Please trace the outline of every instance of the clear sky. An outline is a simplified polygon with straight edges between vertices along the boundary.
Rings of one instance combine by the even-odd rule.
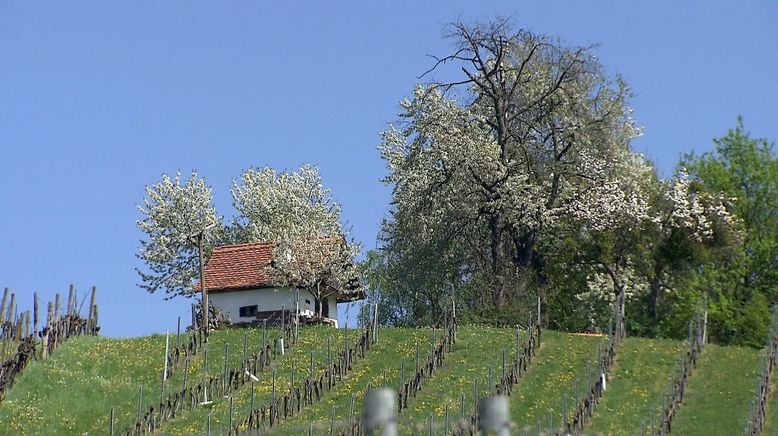
[[[451,43],[443,38],[446,22],[484,20],[497,16],[511,17],[516,26],[561,38],[567,45],[599,45],[597,53],[608,71],[621,73],[634,90],[634,116],[646,130],[633,146],[656,162],[664,175],[671,174],[681,152],[711,150],[711,138],[723,136],[741,114],[752,135],[778,140],[778,2],[636,2],[412,1],[204,2],[4,1],[0,8],[0,287],[11,287],[27,309],[32,307],[32,292],[38,290],[45,301],[74,283],[81,292],[96,284],[104,335],[129,336],[174,329],[176,317],[187,313],[189,300],[164,301],[163,295],[145,293],[137,287],[136,256],[141,235],[135,226],[144,186],[157,181],[163,173],[196,169],[212,184],[219,213],[231,217],[230,182],[249,166],[293,169],[305,162],[319,164],[323,179],[343,206],[344,217],[366,249],[374,247],[381,220],[386,216],[391,193],[379,182],[385,168],[377,153],[378,133],[397,116],[399,102],[433,63],[428,54],[448,54]]]

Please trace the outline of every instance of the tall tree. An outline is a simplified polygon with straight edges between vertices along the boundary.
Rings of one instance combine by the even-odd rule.
[[[630,223],[626,222],[619,226],[590,234],[582,242],[583,251],[582,260],[592,266],[586,292],[576,295],[580,299],[613,302],[617,293],[623,289],[628,299],[640,302],[631,313],[639,319],[631,319],[634,333],[654,335],[661,318],[659,306],[661,297],[668,293],[679,291],[686,285],[691,272],[710,261],[712,250],[736,232],[734,222],[720,196],[694,190],[690,177],[683,171],[679,171],[671,180],[652,180],[653,187],[645,189],[651,193],[650,213],[640,221]]]
[[[450,36],[455,45],[453,54],[438,59],[433,71],[451,63],[461,68],[462,80],[417,86],[410,98],[402,101],[401,122],[384,132],[380,152],[390,171],[384,181],[393,187],[393,211],[383,228],[384,254],[408,269],[404,285],[417,289],[436,289],[439,294],[451,285],[481,282],[488,290],[491,303],[502,307],[509,298],[521,299],[528,294],[532,270],[542,286],[543,259],[538,252],[538,244],[564,222],[573,219],[592,229],[607,228],[622,218],[645,215],[648,206],[632,177],[642,173],[643,162],[630,149],[629,142],[638,132],[627,105],[628,87],[619,77],[607,77],[590,49],[565,47],[550,38],[523,30],[513,31],[507,21],[475,25],[453,24]]]
[[[173,178],[164,173],[160,181],[145,188],[145,197],[142,205],[137,206],[144,217],[137,221],[137,226],[144,234],[137,257],[143,261],[148,270],[137,269],[141,279],[140,287],[152,293],[163,289],[168,299],[179,295],[192,296],[194,282],[199,272],[199,261],[198,238],[202,238],[203,249],[208,253],[221,237],[223,230],[222,219],[217,214],[212,201],[212,193],[204,178],[200,178],[195,170],[184,182],[179,171]]]
[[[778,160],[772,143],[765,139],[754,139],[744,130],[742,119],[738,118],[736,127],[729,130],[726,136],[715,140],[715,150],[698,156],[693,154],[687,155],[682,162],[702,191],[722,194],[732,200],[733,213],[742,221],[743,237],[742,241],[746,264],[741,274],[741,282],[746,289],[764,293],[772,301],[778,301],[778,207]]]

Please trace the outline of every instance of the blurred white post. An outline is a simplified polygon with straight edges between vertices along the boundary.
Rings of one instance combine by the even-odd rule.
[[[479,402],[479,430],[485,434],[492,432],[498,436],[508,436],[510,433],[509,408],[508,398],[503,395],[482,398]]]
[[[365,396],[364,405],[363,419],[365,434],[369,436],[376,434],[383,436],[397,436],[397,429],[395,399],[395,395],[393,390],[386,388],[368,391]],[[378,433],[374,432],[378,427]]]

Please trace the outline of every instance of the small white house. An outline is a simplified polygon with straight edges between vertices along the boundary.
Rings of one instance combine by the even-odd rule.
[[[301,316],[311,318],[316,313],[318,302],[314,294],[307,290],[290,287],[273,286],[269,266],[273,260],[275,243],[269,242],[217,246],[206,265],[204,273],[210,304],[220,309],[225,318],[234,323],[256,323],[266,319],[272,322],[280,319],[282,311],[294,313],[298,299]],[[321,304],[322,316],[337,326],[337,303],[354,301],[364,297],[362,289],[331,289],[323,296]]]

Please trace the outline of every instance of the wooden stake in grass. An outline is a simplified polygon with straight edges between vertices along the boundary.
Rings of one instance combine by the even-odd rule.
[[[60,307],[60,300],[61,298],[59,293],[58,292],[55,296],[54,318],[53,322],[56,324],[59,320]],[[13,300],[13,293],[12,295],[12,302]]]
[[[506,363],[506,351],[504,348],[502,351],[502,368],[501,379],[503,380],[505,379]]]
[[[262,335],[263,341],[262,346],[263,352],[266,348],[267,344],[267,319],[263,319],[263,326]]]
[[[67,316],[72,314],[72,310],[74,305],[74,299],[75,289],[73,284],[70,284],[69,286],[68,301],[68,305],[66,309],[65,314]]]
[[[233,431],[233,423],[234,405],[233,396],[230,396],[229,411],[229,427],[228,434],[232,435]]]
[[[96,324],[94,321],[94,310],[96,294],[96,287],[92,285],[91,292],[90,302],[88,314],[87,330],[87,334],[94,334],[94,327]]]
[[[99,324],[99,318],[98,305],[95,304],[93,307],[93,335],[97,335],[98,328]]]
[[[332,413],[330,423],[330,430],[329,434],[332,436],[334,434],[334,430],[336,413],[336,406],[333,406],[332,411]]]
[[[163,375],[162,386],[161,390],[164,394],[165,385],[168,375],[168,368],[169,346],[169,333],[167,330],[166,333],[165,350]]]
[[[377,342],[378,336],[378,310],[379,302],[380,301],[376,300],[374,311],[374,315],[373,336],[373,343]]]
[[[449,434],[449,407],[448,403],[445,404],[444,419],[444,434]]]
[[[34,321],[33,334],[36,334],[38,330],[39,312],[39,305],[38,296],[37,292],[34,292],[34,304],[33,315]]]
[[[416,342],[415,363],[415,371],[418,375],[419,369],[419,344],[420,343]]]
[[[553,418],[551,409],[549,409],[547,413],[548,423],[548,434],[555,434],[553,428]]]
[[[493,395],[493,372],[492,367],[488,367],[488,394],[489,396]]]
[[[11,293],[10,302],[8,307],[8,311],[6,319],[9,322],[14,322],[16,321],[15,316],[16,318],[15,310],[16,306],[15,301],[15,297],[16,299],[15,293]]]
[[[49,340],[50,328],[52,323],[53,309],[52,302],[48,302],[47,309],[47,319],[45,328],[43,329],[43,333],[41,337],[41,356],[43,360],[48,357]]]
[[[405,359],[401,358],[400,367],[400,389],[403,389],[404,383],[404,360]]]
[[[565,428],[567,424],[567,417],[568,395],[565,393],[563,396],[562,420],[563,433]]]
[[[350,397],[348,420],[350,424],[353,420],[353,415],[354,405],[355,395],[352,391]]]
[[[191,323],[193,332],[198,330],[199,326],[197,320],[195,304],[193,303],[191,306]]]
[[[142,405],[143,391],[143,387],[141,384],[139,387],[138,403],[137,412],[137,421],[140,421],[141,417]]]
[[[327,343],[328,369],[327,368],[328,376],[328,390],[330,390],[332,386],[332,364],[331,341],[331,336],[329,336],[328,339]]]
[[[211,404],[211,401],[208,400],[207,389],[207,381],[206,383],[207,375],[207,348],[205,348],[203,352],[203,371],[202,375],[203,395],[203,401],[199,404],[204,405]],[[209,425],[210,423],[210,414],[209,416]]]
[[[474,380],[474,391],[473,389],[474,395],[474,416],[476,416],[477,418],[478,406],[479,393],[478,388],[478,381],[475,377]]]
[[[6,308],[6,304],[7,300],[10,290],[6,287],[4,291],[2,299],[0,303],[0,333],[2,333],[2,324],[4,324],[5,318]]]
[[[114,436],[114,422],[115,412],[114,407],[111,407],[110,414],[110,436]]]
[[[295,343],[299,338],[299,321],[300,317],[299,298],[299,289],[296,289],[296,296],[295,323]]]
[[[272,402],[275,403],[276,397],[276,369],[274,368],[272,372]]]
[[[24,317],[25,319],[24,324],[25,328],[24,337],[27,337],[31,335],[30,330],[31,330],[30,321],[30,311],[28,310],[24,312]]]
[[[255,383],[252,379],[251,386],[251,390],[250,409],[250,414],[253,413],[255,406]]]
[[[224,350],[223,370],[222,385],[222,394],[226,396],[227,388],[227,378],[228,352],[228,345],[229,344],[225,343]]]
[[[187,357],[185,361],[185,365],[183,379],[182,388],[182,392],[186,389],[188,376],[189,362],[189,358]]]
[[[294,383],[295,367],[295,363],[294,359],[291,359],[290,379],[290,389],[294,390]]]
[[[244,332],[243,351],[243,365],[246,370],[248,366],[247,362],[248,344],[247,339],[248,341],[248,336],[246,332]]]

